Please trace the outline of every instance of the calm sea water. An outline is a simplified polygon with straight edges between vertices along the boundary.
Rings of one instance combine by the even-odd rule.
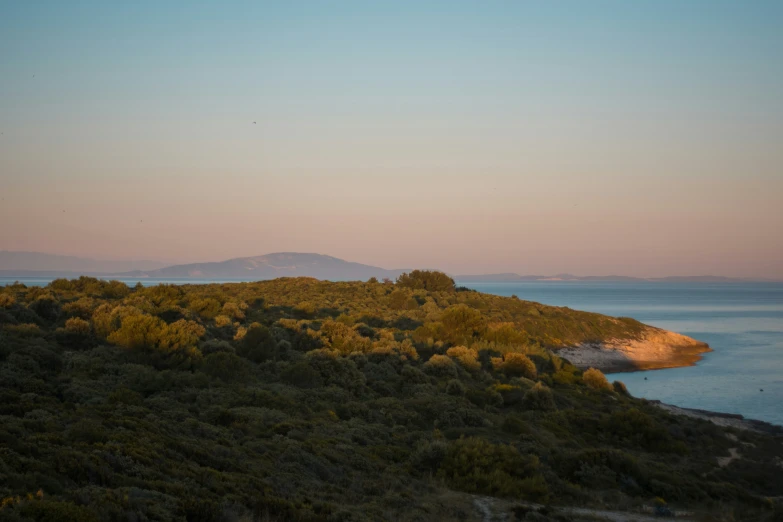
[[[633,317],[645,323],[685,334],[708,343],[714,351],[706,354],[694,367],[615,374],[610,378],[622,380],[633,395],[662,401],[680,406],[732,413],[783,425],[783,283],[671,283],[607,282],[551,282],[475,283],[462,281],[458,283],[483,292],[506,296],[516,295],[522,299],[616,316]],[[141,279],[145,286],[163,283],[207,283],[216,281]],[[27,286],[48,284],[51,279],[22,279]],[[0,278],[0,286],[13,283],[11,279]],[[134,285],[139,279],[126,279],[127,284]]]
[[[464,285],[482,292],[506,296],[515,294],[521,299],[610,315],[632,317],[648,324],[685,334],[708,343],[713,350],[693,367],[614,374],[609,378],[623,381],[634,396],[660,400],[678,406],[741,414],[747,417],[783,425],[783,283],[712,283],[558,282],[481,283],[459,282]]]

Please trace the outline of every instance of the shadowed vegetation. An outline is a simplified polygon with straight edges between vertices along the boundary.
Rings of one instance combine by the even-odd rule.
[[[699,511],[716,520],[772,520],[781,513],[773,498],[783,495],[781,436],[725,429],[704,421],[671,415],[645,401],[630,397],[621,382],[611,385],[599,371],[581,372],[549,350],[554,347],[607,338],[635,338],[644,327],[638,322],[461,290],[443,273],[415,271],[396,282],[324,282],[303,277],[254,283],[141,287],[87,278],[55,281],[43,289],[14,285],[0,288],[0,520],[219,521],[256,520],[474,520],[477,516],[469,493],[560,505],[631,508],[650,504],[659,496],[672,506]],[[723,467],[717,461],[739,446],[742,457]]]

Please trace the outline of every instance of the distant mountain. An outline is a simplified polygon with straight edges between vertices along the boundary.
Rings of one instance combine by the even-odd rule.
[[[10,251],[0,251],[0,273],[7,274],[48,277],[55,273],[54,277],[70,275],[75,276],[83,274],[107,274],[140,270],[153,270],[165,267],[166,263],[155,261],[141,260],[137,261],[115,260],[100,260],[42,253],[38,252]]]
[[[500,273],[498,274],[468,275],[458,275],[453,278],[460,282],[487,282],[540,281],[618,281],[628,281],[675,282],[750,282],[754,281],[761,282],[770,282],[776,280],[757,278],[736,278],[717,276],[677,276],[657,278],[642,278],[626,276],[577,276],[570,274],[559,274],[550,276],[534,275],[521,275],[513,273]]]
[[[389,270],[373,266],[348,261],[325,255],[310,253],[295,253],[287,252],[269,254],[255,257],[237,258],[221,262],[199,263],[172,266],[155,270],[139,271],[120,275],[130,277],[159,278],[229,279],[254,280],[274,279],[280,277],[295,277],[304,276],[333,281],[348,280],[366,280],[372,277],[396,279],[399,275],[410,270],[406,269]]]

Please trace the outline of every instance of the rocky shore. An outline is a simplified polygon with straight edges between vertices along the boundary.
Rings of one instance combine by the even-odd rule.
[[[728,427],[759,432],[776,435],[783,435],[783,426],[776,425],[763,421],[752,419],[747,419],[742,415],[716,412],[698,409],[684,408],[668,404],[655,400],[650,400],[649,402],[675,415],[682,415],[709,421],[720,426]]]
[[[684,335],[649,326],[638,339],[613,339],[601,342],[589,343],[558,349],[556,353],[581,369],[593,367],[607,373],[658,369],[691,366],[701,359],[701,354],[711,351],[707,344]]]

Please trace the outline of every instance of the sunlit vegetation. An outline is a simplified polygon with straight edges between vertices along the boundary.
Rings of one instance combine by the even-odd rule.
[[[55,281],[43,289],[18,284],[0,288],[0,520],[138,521],[341,520],[470,520],[476,516],[470,493],[520,501],[616,508],[650,505],[658,496],[668,504],[732,519],[772,520],[781,513],[773,498],[783,496],[783,475],[774,457],[783,454],[780,436],[727,430],[704,421],[672,416],[647,402],[630,397],[621,382],[611,385],[598,370],[581,372],[550,350],[559,346],[609,338],[634,338],[643,327],[636,322],[458,289],[446,275],[418,270],[393,282],[324,282],[303,277],[254,283],[141,287],[87,278]],[[740,444],[743,458],[721,468],[716,460]]]

